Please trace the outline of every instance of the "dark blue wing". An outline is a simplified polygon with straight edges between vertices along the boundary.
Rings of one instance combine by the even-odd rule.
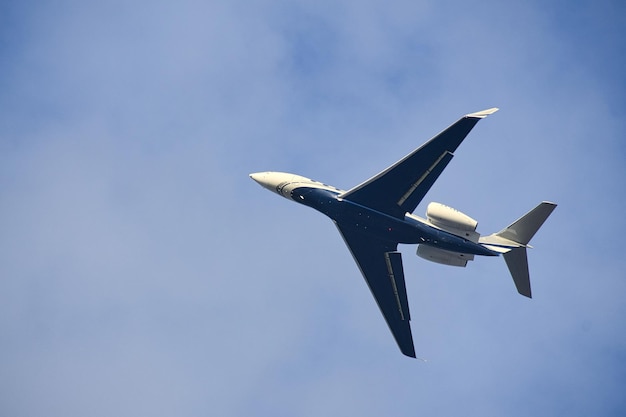
[[[465,116],[423,145],[399,161],[365,182],[345,192],[341,197],[402,219],[406,212],[413,212],[428,191],[453,157],[453,153],[479,120],[498,110],[493,108]]]
[[[416,357],[409,321],[410,317],[401,254],[397,250],[397,243],[389,242],[345,228],[340,225],[336,224],[346,244],[350,250],[364,277],[402,353],[411,357]]]

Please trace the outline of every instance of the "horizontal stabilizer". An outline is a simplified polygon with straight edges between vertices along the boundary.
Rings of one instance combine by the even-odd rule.
[[[511,250],[503,255],[508,268],[512,276],[518,292],[526,297],[531,298],[531,291],[527,255],[527,251],[525,247],[519,247]]]
[[[506,239],[520,244],[526,246],[548,217],[556,207],[556,203],[547,202],[543,202],[526,214],[501,231],[495,234],[498,237]]]
[[[555,203],[547,202],[543,202],[504,229],[499,232],[479,239],[479,243],[492,250],[502,253],[508,268],[512,276],[517,289],[519,293],[527,297],[531,298],[531,292],[527,254],[528,243],[536,233],[556,207]]]

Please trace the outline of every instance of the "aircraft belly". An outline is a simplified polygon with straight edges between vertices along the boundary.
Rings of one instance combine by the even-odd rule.
[[[358,231],[374,235],[379,238],[392,242],[408,244],[412,244],[419,243],[421,235],[420,230],[412,225],[396,218],[356,204],[343,200],[337,200],[337,209],[327,214],[338,223],[351,230]]]
[[[455,252],[479,255],[494,255],[494,252],[478,244],[444,231],[416,221],[397,218],[348,200],[338,198],[338,193],[324,188],[300,187],[294,189],[291,193],[291,198],[295,201],[313,208],[329,217],[343,227],[351,230],[369,234],[386,241],[405,244],[424,244]]]

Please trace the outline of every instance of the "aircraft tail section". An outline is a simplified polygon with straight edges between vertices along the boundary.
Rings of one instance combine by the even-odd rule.
[[[543,202],[506,228],[495,234],[497,236],[517,243],[521,245],[526,246],[538,230],[556,207],[556,204],[548,202]]]
[[[526,247],[516,247],[503,254],[505,261],[515,283],[518,293],[532,299],[529,272]]]
[[[503,254],[507,266],[512,276],[517,289],[520,294],[525,296],[531,298],[531,292],[527,254],[528,243],[556,207],[556,204],[549,202],[543,202],[504,229],[494,234],[480,238],[479,242],[490,249],[494,250]]]

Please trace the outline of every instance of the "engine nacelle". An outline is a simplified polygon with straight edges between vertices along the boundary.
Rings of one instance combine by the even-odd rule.
[[[469,261],[474,259],[474,254],[469,254],[457,253],[422,244],[419,244],[417,250],[417,255],[422,258],[433,262],[452,266],[465,267]]]
[[[426,216],[428,221],[435,226],[448,232],[474,242],[478,242],[480,234],[475,231],[477,226],[477,221],[463,213],[455,209],[437,202],[432,202],[427,206]]]

